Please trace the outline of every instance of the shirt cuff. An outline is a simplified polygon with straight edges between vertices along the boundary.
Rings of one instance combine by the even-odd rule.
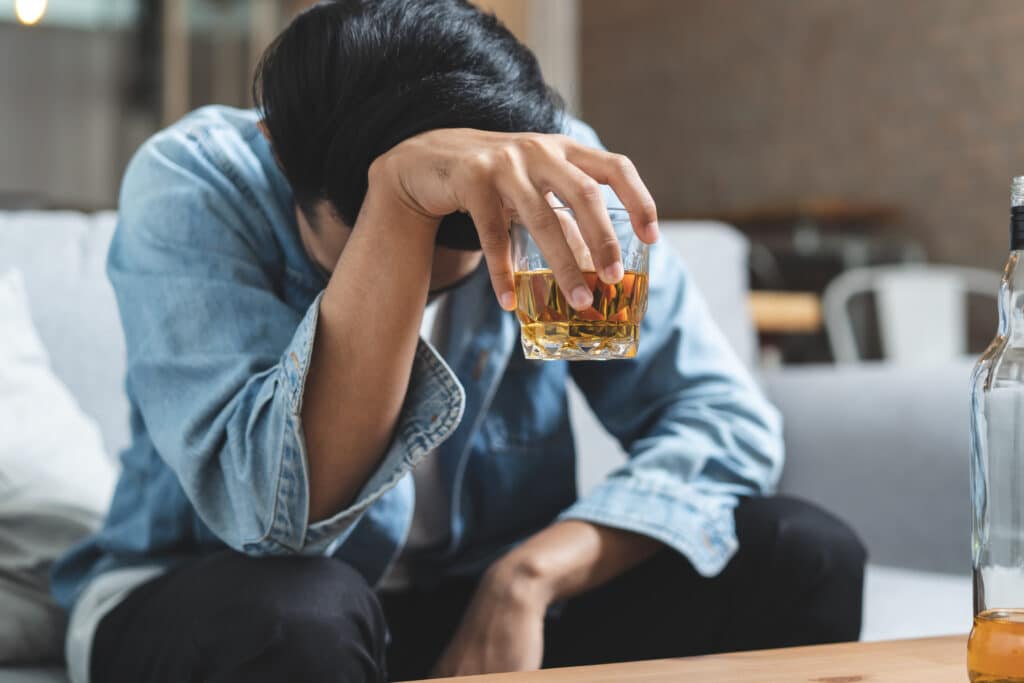
[[[638,476],[620,476],[612,475],[560,515],[559,520],[574,519],[633,532],[655,539],[685,556],[701,576],[714,577],[724,569],[739,547],[735,531],[734,510],[738,501],[734,495],[702,491],[689,484],[673,484],[647,480]]]
[[[465,392],[454,373],[431,346],[420,340],[415,353],[408,390],[390,443],[379,465],[352,504],[331,517],[312,524],[308,524],[308,457],[301,419],[302,399],[311,359],[322,293],[311,306],[282,357],[284,392],[288,405],[288,422],[270,528],[265,537],[246,545],[245,550],[257,554],[322,554],[351,530],[364,512],[427,455],[447,439],[455,430],[461,419],[465,405]]]

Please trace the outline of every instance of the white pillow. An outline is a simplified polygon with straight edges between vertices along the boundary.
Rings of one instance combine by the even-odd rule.
[[[82,413],[72,395],[50,369],[48,358],[32,323],[20,272],[0,273],[0,663],[54,660],[62,656],[65,616],[49,595],[48,576],[51,563],[76,541],[97,528],[105,515],[116,478],[116,469],[105,454],[98,426]]]

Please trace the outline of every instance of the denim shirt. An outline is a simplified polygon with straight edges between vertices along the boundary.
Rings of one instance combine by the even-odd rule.
[[[452,294],[443,349],[420,341],[394,438],[352,504],[327,519],[310,524],[307,454],[300,414],[325,279],[300,244],[290,189],[257,127],[257,112],[210,106],[197,111],[146,142],[128,166],[121,191],[119,224],[107,260],[126,335],[132,443],[121,455],[123,470],[104,527],[63,557],[53,570],[53,593],[68,608],[94,576],[116,569],[153,564],[166,567],[227,547],[252,555],[301,554],[337,556],[353,565],[375,585],[403,547],[414,508],[413,466],[435,449],[451,508],[448,546],[417,559],[415,581],[427,585],[446,576],[474,574],[522,539],[559,519],[579,519],[647,535],[680,552],[705,576],[720,572],[737,548],[732,512],[738,497],[768,493],[777,481],[783,459],[779,418],[729,348],[678,257],[668,245],[651,248],[649,310],[642,324],[640,350],[634,359],[602,363],[527,362],[519,349],[517,320],[497,305],[483,267]],[[576,381],[600,420],[631,458],[583,497],[577,496],[575,455],[565,386]],[[599,146],[592,129],[570,120],[566,132],[587,144]],[[351,302],[357,306],[387,305],[383,302]]]

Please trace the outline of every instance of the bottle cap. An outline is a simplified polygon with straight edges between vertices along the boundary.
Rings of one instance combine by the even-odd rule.
[[[1012,251],[1024,250],[1024,176],[1017,176],[1012,179],[1011,186],[1011,228],[1010,232],[1011,242],[1010,247]]]
[[[1012,179],[1011,186],[1011,207],[1020,207],[1024,206],[1024,176],[1017,176]]]

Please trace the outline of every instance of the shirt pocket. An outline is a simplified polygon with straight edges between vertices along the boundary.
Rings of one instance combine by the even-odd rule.
[[[484,537],[495,538],[520,537],[536,531],[549,523],[576,499],[575,461],[571,437],[558,433],[537,437],[508,429],[508,424],[501,419],[491,418],[485,422],[467,474],[467,489],[474,500],[473,511],[474,523]]]
[[[529,425],[519,424],[511,424],[500,416],[491,416],[486,419],[483,426],[483,439],[484,449],[491,454],[518,454],[524,456],[539,454],[543,449],[543,444],[551,438],[543,436],[530,429]]]

